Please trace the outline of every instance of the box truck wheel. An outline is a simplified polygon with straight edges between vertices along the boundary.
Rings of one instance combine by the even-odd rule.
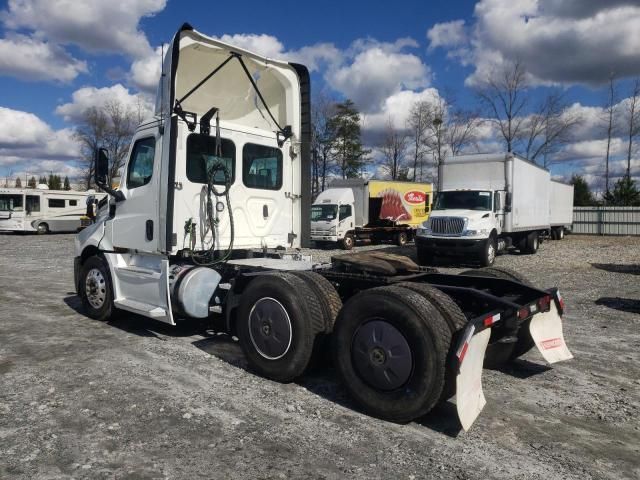
[[[92,256],[85,261],[82,267],[79,282],[79,292],[84,310],[89,317],[97,320],[104,321],[108,320],[112,317],[116,310],[113,304],[113,290],[110,275],[106,264],[103,259],[97,256]]]
[[[386,286],[363,291],[350,298],[339,315],[333,334],[334,348],[334,362],[340,377],[349,393],[367,412],[384,419],[397,422],[408,422],[425,414],[438,402],[444,386],[446,357],[451,341],[451,331],[440,312],[420,294],[395,286]]]
[[[347,233],[341,241],[341,247],[345,250],[351,250],[354,246],[355,242],[354,235]]]
[[[403,247],[407,242],[407,233],[405,232],[400,232],[395,235],[395,241],[396,245]]]
[[[539,247],[539,235],[537,231],[535,231],[528,234],[525,238],[521,240],[519,246],[522,253],[531,254],[535,254]]]
[[[554,227],[552,230],[552,234],[551,236],[553,240],[562,240],[564,237],[564,228],[562,227]]]
[[[491,369],[499,368],[509,361],[518,357],[529,351],[535,345],[529,331],[529,322],[524,322],[518,331],[516,342],[511,342],[507,343],[498,341],[490,342],[486,350],[484,366]],[[502,267],[490,267],[480,269],[464,271],[459,275],[482,277],[498,278],[516,281],[528,286],[532,286],[531,282],[522,274],[513,270]]]
[[[270,273],[259,276],[253,280],[243,292],[237,318],[237,329],[239,342],[251,368],[265,377],[282,382],[288,382],[303,374],[310,360],[316,335],[324,329],[324,321],[320,300],[303,280],[289,273]]]
[[[496,236],[492,234],[485,243],[484,248],[481,254],[480,260],[481,266],[486,267],[490,266],[494,264],[497,252],[497,241]]]

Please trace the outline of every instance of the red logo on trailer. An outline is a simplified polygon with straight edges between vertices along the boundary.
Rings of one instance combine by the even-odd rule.
[[[545,350],[549,350],[555,348],[561,347],[562,343],[561,339],[559,338],[553,338],[551,339],[545,340],[541,342],[542,348]]]
[[[414,204],[424,204],[426,201],[426,194],[422,192],[418,191],[410,191],[405,193],[404,198],[407,203]]]

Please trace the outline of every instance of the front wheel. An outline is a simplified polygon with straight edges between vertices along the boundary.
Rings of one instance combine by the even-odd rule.
[[[48,234],[50,231],[47,223],[40,223],[37,228],[37,233],[41,235],[46,234]]]
[[[105,262],[99,257],[94,256],[87,259],[83,264],[79,281],[79,292],[84,310],[89,317],[97,320],[104,321],[109,320],[115,312],[115,308],[113,302],[113,290],[110,276]]]
[[[485,243],[483,251],[481,254],[480,260],[481,266],[486,267],[492,266],[495,261],[497,250],[497,242],[496,237],[492,236],[487,239]]]
[[[355,242],[355,240],[352,234],[346,234],[344,238],[342,239],[341,244],[342,248],[345,250],[349,250],[353,249]]]
[[[398,232],[395,237],[395,244],[401,247],[405,245],[406,245],[408,239],[407,237],[407,233],[405,232]]]

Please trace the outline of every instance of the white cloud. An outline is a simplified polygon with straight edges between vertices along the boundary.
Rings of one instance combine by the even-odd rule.
[[[331,69],[326,73],[325,78],[329,85],[354,101],[361,110],[366,113],[373,113],[378,112],[382,109],[387,98],[404,90],[413,90],[424,89],[429,85],[431,78],[431,71],[417,55],[401,51],[408,46],[416,46],[415,41],[408,39],[401,39],[394,43],[381,43],[368,40],[361,40],[354,42],[351,49],[352,60],[338,68]]]
[[[369,114],[363,115],[363,129],[370,131],[382,131],[387,127],[389,120],[394,128],[402,130],[406,128],[408,118],[411,108],[415,103],[423,101],[434,103],[438,101],[440,96],[437,90],[433,88],[428,88],[421,91],[404,90],[393,94],[384,100],[382,107],[379,111]]]
[[[162,47],[158,47],[148,55],[133,62],[130,70],[129,77],[132,83],[139,89],[146,92],[155,94],[161,73],[162,57]],[[164,51],[166,54],[166,47]]]
[[[223,42],[224,42],[263,56],[276,59],[282,56],[284,49],[284,45],[276,37],[265,34],[235,34],[233,35],[225,34],[218,38]]]
[[[28,29],[36,31],[38,35],[62,44],[74,44],[85,50],[93,52],[125,52],[134,57],[145,56],[151,49],[146,36],[139,28],[141,18],[151,16],[164,9],[167,0],[78,0],[71,2],[67,0],[9,0],[6,10],[1,12],[1,18],[6,28],[12,30]]]
[[[452,22],[439,23],[433,26],[427,33],[427,38],[430,40],[429,51],[439,47],[456,47],[465,44],[467,41],[467,37],[465,29],[465,21],[463,20],[450,21]]]
[[[541,84],[560,83],[603,84],[612,72],[621,77],[640,74],[640,2],[617,0],[611,2],[550,0],[482,0],[475,5],[475,23],[472,27],[472,37],[460,51],[460,44],[452,46],[451,56],[456,56],[456,51],[468,52],[460,58],[462,63],[473,63],[476,71],[466,80],[469,85],[476,84],[505,63],[519,61],[525,65],[533,81]]]
[[[86,62],[75,59],[60,47],[54,44],[23,35],[13,35],[9,37],[0,39],[0,74],[10,75],[19,79],[28,81],[39,80],[52,80],[62,82],[70,82],[80,74],[88,71]]]
[[[72,94],[72,101],[68,103],[58,106],[55,110],[56,114],[60,115],[67,121],[76,122],[80,120],[87,109],[93,107],[102,107],[107,103],[111,101],[116,101],[125,106],[135,111],[140,110],[142,118],[148,116],[152,111],[153,107],[149,98],[143,94],[131,94],[127,88],[120,84],[117,84],[110,87],[99,88],[93,87],[84,87],[77,90]]]

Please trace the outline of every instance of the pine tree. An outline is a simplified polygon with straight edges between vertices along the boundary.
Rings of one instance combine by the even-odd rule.
[[[22,185],[20,177],[16,177],[15,186],[15,188],[22,188]]]
[[[68,176],[65,176],[64,180],[63,189],[67,191],[71,190],[70,183]]]
[[[595,204],[595,200],[589,186],[585,180],[581,175],[574,174],[571,179],[571,183],[574,187],[574,206],[591,206]]]
[[[330,128],[335,132],[335,138],[333,151],[333,155],[336,160],[337,167],[343,178],[352,178],[360,176],[361,170],[367,159],[370,150],[364,150],[361,140],[360,115],[355,105],[352,101],[347,99],[343,102],[336,105],[336,112],[329,121]]]
[[[39,184],[43,184],[48,185],[47,177],[45,176],[40,176],[38,183]]]
[[[636,186],[634,180],[625,175],[615,183],[613,190],[605,194],[605,199],[607,204],[617,206],[640,206],[640,192]]]
[[[36,188],[37,186],[36,179],[33,175],[29,180],[27,186],[29,188]]]

